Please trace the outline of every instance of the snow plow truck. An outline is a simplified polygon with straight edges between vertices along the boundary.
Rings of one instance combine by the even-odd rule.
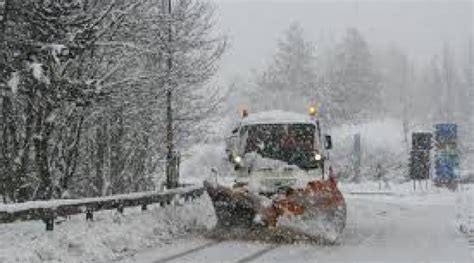
[[[329,243],[333,243],[337,241],[345,226],[346,218],[346,204],[330,168],[325,170],[325,162],[328,158],[328,152],[332,147],[331,136],[321,134],[320,122],[316,117],[316,110],[312,107],[309,115],[278,111],[270,111],[251,114],[244,112],[242,119],[226,142],[226,152],[230,168],[228,172],[235,178],[233,185],[222,185],[217,182],[205,181],[204,185],[213,203],[217,219],[217,228],[227,233],[235,229],[256,230],[258,238],[295,242],[301,239]]]

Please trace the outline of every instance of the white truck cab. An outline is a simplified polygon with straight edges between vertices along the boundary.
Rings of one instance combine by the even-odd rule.
[[[245,187],[251,191],[269,195],[297,186],[304,186],[308,181],[324,176],[324,163],[327,158],[327,151],[332,147],[331,136],[325,135],[323,144],[321,137],[319,122],[315,116],[275,110],[249,114],[245,114],[238,126],[232,131],[232,135],[226,140],[226,152],[229,160],[233,165],[236,178],[234,187]]]

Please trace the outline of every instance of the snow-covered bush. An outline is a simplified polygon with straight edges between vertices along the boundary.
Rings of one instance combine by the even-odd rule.
[[[400,176],[406,174],[409,158],[405,141],[404,143],[402,124],[399,120],[391,119],[386,119],[382,120],[377,120],[357,125],[344,125],[332,128],[330,132],[333,138],[333,143],[334,147],[331,153],[331,159],[330,163],[334,168],[335,172],[341,180],[347,179],[350,180],[354,179],[355,173],[353,167],[354,135],[359,133],[361,137],[361,155],[360,180],[375,179],[377,174],[377,166],[380,165],[382,172],[382,177],[386,180],[402,180]]]

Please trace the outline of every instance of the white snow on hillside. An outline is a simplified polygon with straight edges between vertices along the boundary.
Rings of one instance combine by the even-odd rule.
[[[351,124],[335,127],[330,130],[330,134],[332,135],[334,144],[338,147],[339,146],[349,147],[353,145],[347,145],[352,141],[354,134],[359,133],[361,134],[362,150],[366,152],[371,152],[381,150],[389,151],[395,153],[403,152],[405,149],[403,130],[403,125],[400,120],[387,118],[389,119],[377,120],[356,125]]]

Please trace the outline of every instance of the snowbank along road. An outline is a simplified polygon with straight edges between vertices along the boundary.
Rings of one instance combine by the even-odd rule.
[[[130,258],[126,259],[122,262],[152,262],[156,263],[199,262],[306,262],[435,262],[465,263],[474,262],[473,252],[474,248],[473,238],[469,238],[458,231],[454,223],[455,213],[455,194],[447,193],[403,196],[366,195],[347,195],[348,211],[348,223],[340,244],[333,246],[318,246],[305,244],[283,245],[268,244],[256,242],[230,241],[218,241],[206,239],[197,235],[186,239],[175,240],[170,244],[139,253]]]

